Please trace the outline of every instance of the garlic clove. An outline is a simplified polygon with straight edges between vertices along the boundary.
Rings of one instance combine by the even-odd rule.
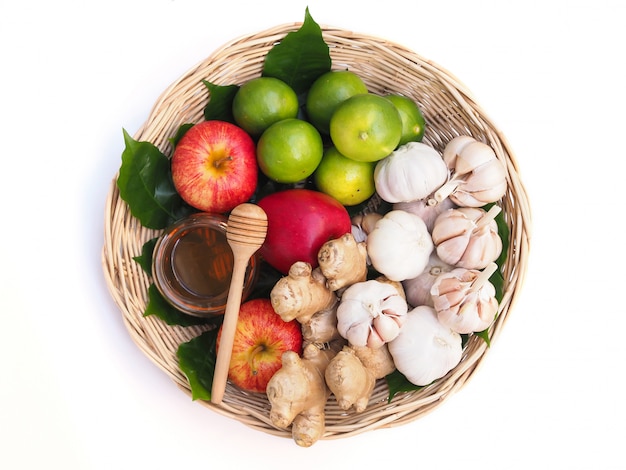
[[[362,320],[349,323],[338,321],[338,330],[341,336],[347,340],[351,344],[358,346],[365,346],[367,345],[371,330],[371,321],[363,318]],[[338,310],[338,313],[341,314],[342,310]]]
[[[434,308],[438,311],[458,311],[462,302],[465,300],[467,294],[467,290],[463,288],[462,284],[458,281],[450,280],[449,283],[453,285],[453,289],[446,285],[447,292],[441,292],[434,284],[432,292]]]
[[[499,185],[504,181],[506,181],[506,173],[502,164],[499,160],[493,159],[473,169],[470,175],[465,178],[465,182],[461,185],[463,189],[468,192],[482,191]]]
[[[374,228],[376,224],[383,216],[382,214],[375,212],[370,212],[362,216],[361,222],[361,226],[366,233],[370,233]]]
[[[381,347],[385,344],[385,341],[381,336],[375,329],[371,329],[369,336],[368,335],[366,343],[364,346],[374,349],[377,349]],[[355,346],[359,346],[361,345],[357,345]]]
[[[457,264],[457,266],[472,269],[484,269],[490,263],[497,259],[502,250],[502,242],[496,230],[495,234],[492,232],[487,233],[483,236],[471,237],[464,253]]]
[[[448,239],[438,244],[436,250],[437,255],[446,263],[452,265],[458,265],[461,261],[471,241],[471,233],[466,233],[449,239]]]
[[[442,157],[448,168],[452,169],[456,167],[456,161],[460,152],[469,144],[470,144],[476,141],[473,137],[465,135],[461,135],[454,138],[450,141],[446,145],[443,152]]]
[[[460,183],[449,197],[453,202],[461,206],[470,207],[480,207],[488,203],[498,201],[505,194],[507,187],[506,174],[501,163],[497,159],[491,163],[483,166],[475,170],[471,175],[467,176],[464,182]]]
[[[385,342],[393,340],[398,334],[400,330],[400,325],[395,319],[390,316],[386,315],[381,315],[373,320],[372,324],[373,328],[378,336]]]
[[[496,292],[491,293],[489,287],[485,286],[485,292],[470,294],[457,313],[443,311],[438,313],[441,322],[461,334],[468,334],[474,332],[482,331],[488,328],[494,320],[497,313],[498,305],[497,301],[494,296]]]
[[[445,241],[470,233],[475,225],[474,221],[468,217],[463,211],[453,209],[449,209],[440,215],[435,221],[431,235],[433,242],[437,245]]]
[[[478,141],[476,141],[466,145],[462,150],[457,157],[455,166],[454,167],[454,173],[457,175],[462,175],[474,172],[479,167],[488,163],[497,158],[492,148],[486,144]]]
[[[474,205],[468,207],[480,207],[491,202],[497,202],[503,197],[506,192],[508,186],[505,180],[502,182],[487,189],[468,192],[463,188],[450,199],[460,200],[459,193],[466,193],[468,198],[470,198],[475,201]]]

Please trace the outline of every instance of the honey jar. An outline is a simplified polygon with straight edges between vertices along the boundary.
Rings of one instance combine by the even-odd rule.
[[[153,254],[152,272],[155,285],[160,293],[171,305],[184,313],[204,317],[211,317],[224,314],[230,284],[234,259],[232,251],[226,237],[227,218],[222,214],[195,213],[168,227],[157,240]],[[259,259],[256,253],[250,260],[245,276],[243,295],[244,300],[250,293],[258,276]]]

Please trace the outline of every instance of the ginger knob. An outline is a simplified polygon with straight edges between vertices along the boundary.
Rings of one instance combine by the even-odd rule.
[[[285,321],[297,320],[301,323],[307,323],[315,313],[332,307],[337,300],[336,295],[326,286],[326,279],[318,268],[313,269],[309,263],[299,261],[292,265],[287,275],[278,280],[270,293],[270,299],[275,311]]]

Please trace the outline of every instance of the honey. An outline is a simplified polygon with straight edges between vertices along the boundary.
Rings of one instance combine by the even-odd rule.
[[[224,234],[216,230],[202,227],[189,230],[179,238],[172,249],[171,267],[174,281],[178,283],[180,287],[192,295],[211,297],[219,295],[228,288],[233,265],[233,256]]]
[[[227,217],[217,214],[199,213],[192,215],[168,228],[158,239],[153,256],[153,277],[158,290],[168,302],[182,312],[198,316],[212,316],[224,313],[231,279],[234,260],[232,250],[226,238]],[[255,255],[250,261],[245,277],[244,298],[248,295],[256,279],[258,259]]]

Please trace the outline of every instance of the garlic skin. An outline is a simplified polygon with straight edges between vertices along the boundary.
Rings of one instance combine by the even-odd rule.
[[[488,212],[481,208],[464,207],[447,210],[436,219],[432,231],[432,239],[435,246],[435,250],[440,259],[448,264],[469,269],[483,269],[490,263],[496,260],[502,251],[502,241],[498,232],[498,227],[494,218],[502,210],[495,204]]]
[[[442,324],[460,334],[466,334],[483,331],[491,325],[496,317],[499,305],[495,295],[495,288],[488,279],[497,269],[496,263],[492,263],[483,271],[461,268],[457,268],[448,273],[441,274],[433,285],[431,292],[437,317]]]
[[[352,284],[343,292],[340,303],[337,309],[337,328],[340,335],[352,345],[362,347],[378,348],[392,340],[398,335],[408,310],[407,303],[393,284],[373,280]]]
[[[431,293],[432,286],[440,274],[450,272],[454,267],[442,261],[435,251],[430,255],[428,264],[422,273],[415,278],[404,280],[402,283],[407,302],[410,306],[415,307],[425,305],[433,307],[434,305]]]
[[[378,221],[366,240],[367,250],[372,266],[391,281],[400,281],[416,277],[421,274],[427,264],[434,245],[430,234],[425,224],[421,218],[408,212],[400,210],[392,210]]]
[[[469,136],[458,136],[451,140],[444,149],[442,157],[451,172],[451,178],[434,193],[434,203],[439,203],[448,197],[456,204],[463,207],[480,207],[488,203],[496,202],[503,197],[507,189],[507,174],[504,166],[490,146]]]
[[[442,213],[449,209],[457,207],[456,206],[449,197],[440,202],[442,203],[434,204],[429,203],[429,199],[422,199],[414,201],[404,202],[400,202],[393,204],[393,210],[403,210],[414,214],[420,217],[425,223],[429,232],[432,231],[436,218]]]
[[[420,386],[425,386],[442,377],[459,364],[463,352],[461,335],[439,322],[435,309],[428,306],[419,306],[407,313],[405,322],[398,336],[387,345],[396,367],[411,383]]]
[[[421,142],[408,142],[398,148],[388,156],[377,163],[375,169],[374,176],[376,191],[381,198],[390,203],[416,200],[425,198],[445,183],[448,177],[448,168],[437,150]]]
[[[367,238],[368,235],[374,227],[376,222],[383,217],[382,214],[374,212],[370,212],[366,214],[359,214],[352,217],[351,221],[352,223],[351,228],[351,232],[357,243],[364,242]]]

